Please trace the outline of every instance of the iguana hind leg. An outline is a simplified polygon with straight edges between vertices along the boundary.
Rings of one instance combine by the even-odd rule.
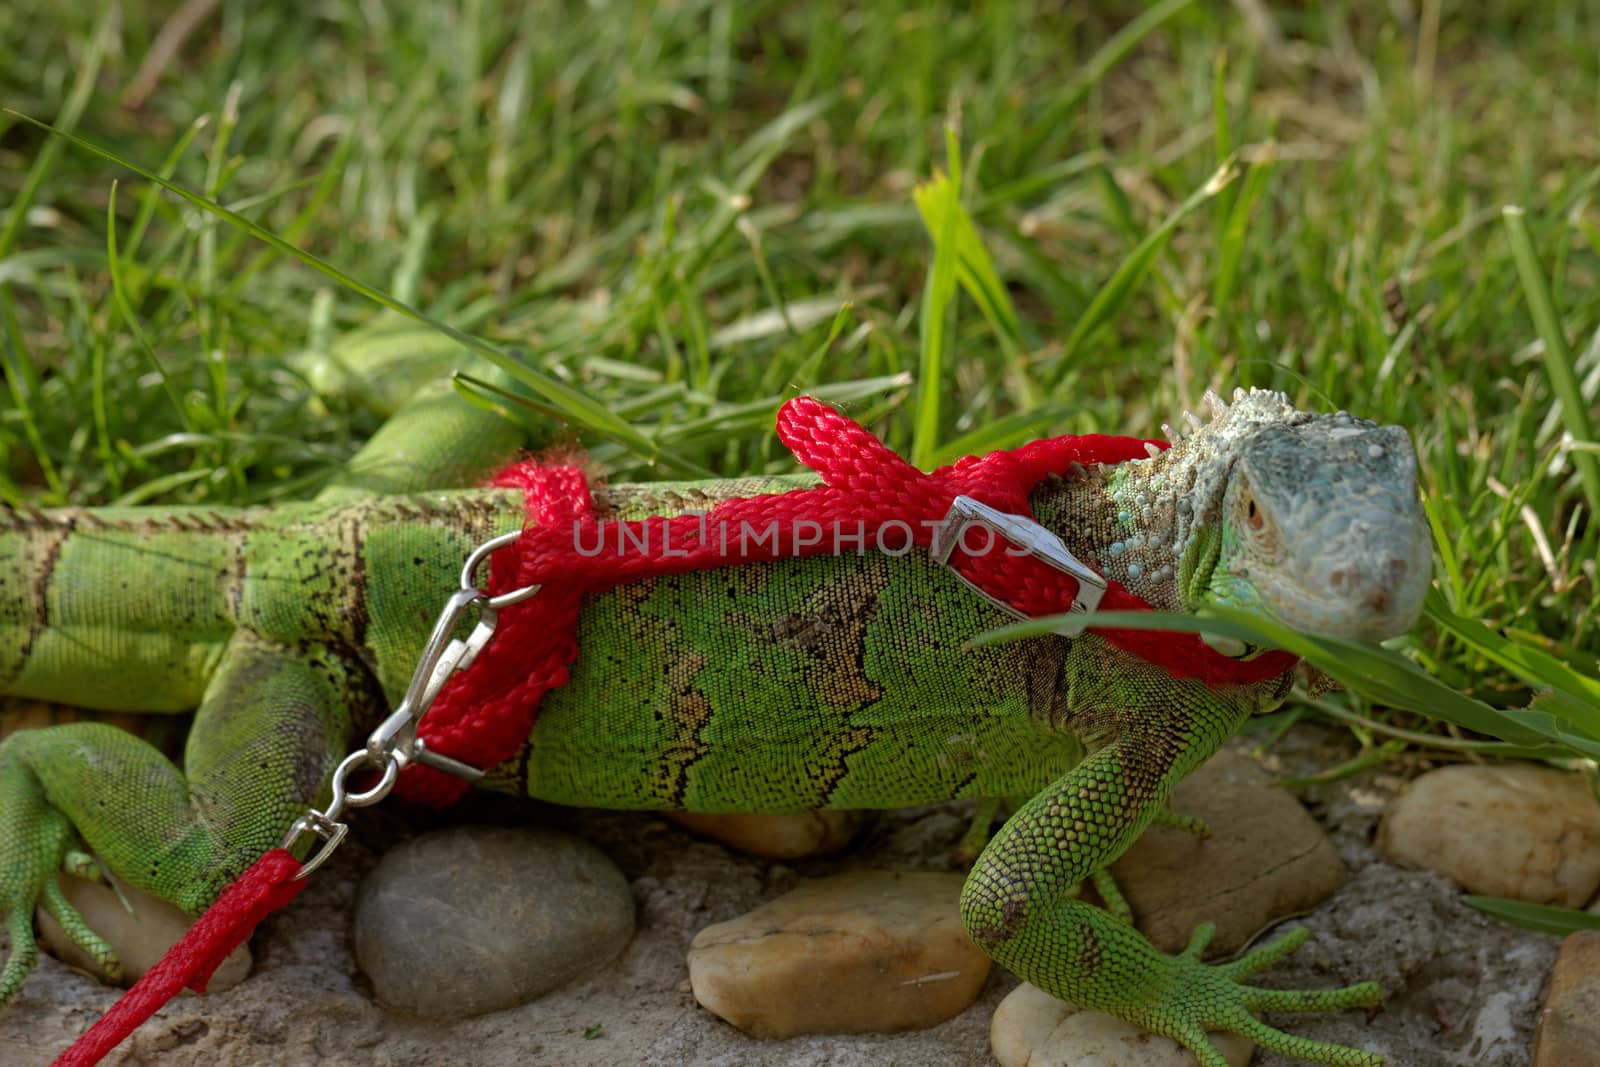
[[[116,973],[115,957],[62,900],[56,876],[65,867],[83,865],[72,856],[79,837],[123,879],[195,915],[205,908],[231,879],[280,840],[288,825],[322,794],[331,771],[347,746],[351,714],[368,691],[363,670],[329,649],[314,646],[290,649],[241,631],[233,638],[197,712],[181,771],[147,742],[112,726],[89,722],[20,731],[0,745],[0,906],[11,941],[11,956],[0,976],[0,1004],[13,996],[35,959],[31,915],[41,902],[110,973]]]

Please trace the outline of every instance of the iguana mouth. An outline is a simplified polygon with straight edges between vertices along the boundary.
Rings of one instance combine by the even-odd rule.
[[[1386,640],[1411,630],[1420,615],[1431,576],[1431,535],[1418,514],[1401,514],[1382,507],[1365,511],[1343,521],[1353,535],[1345,539],[1315,537],[1287,570],[1294,578],[1286,596],[1271,609],[1288,625],[1304,632],[1371,642]],[[1393,537],[1373,537],[1371,531],[1388,531]]]
[[[1202,535],[1193,551],[1197,554],[1195,565],[1183,597],[1185,610],[1192,610],[1191,605],[1202,603],[1222,558],[1222,540],[1219,532],[1212,531]]]

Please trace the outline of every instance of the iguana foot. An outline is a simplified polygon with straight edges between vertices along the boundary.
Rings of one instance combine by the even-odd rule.
[[[63,872],[88,881],[97,882],[104,881],[102,869],[99,864],[91,854],[79,849],[69,849],[63,859],[61,868]]]
[[[1103,903],[1105,910],[1118,920],[1129,925],[1133,924],[1134,918],[1132,909],[1109,868],[1103,868],[1091,873],[1089,877]],[[1152,820],[1152,825],[1162,825],[1188,833],[1202,839],[1210,836],[1211,832],[1209,825],[1199,817],[1183,815],[1164,807],[1157,811]]]
[[[1091,873],[1090,880],[1100,897],[1106,911],[1117,920],[1128,925],[1133,925],[1133,915],[1132,908],[1109,869],[1101,869]]]
[[[96,878],[100,864],[129,884],[195,917],[256,859],[278,843],[291,822],[317,800],[346,745],[351,709],[377,706],[360,665],[314,643],[286,647],[247,631],[237,631],[224,651],[191,727],[183,770],[145,741],[105,723],[79,722],[15,732],[0,743],[0,916],[12,940],[11,956],[0,973],[0,1004],[15,994],[38,956],[32,927],[35,909],[41,905],[108,976],[122,970],[114,952],[67,902],[57,882],[62,869]]]
[[[988,797],[977,800],[969,828],[955,847],[954,854],[959,861],[969,865],[975,861],[991,838],[996,820],[1001,815],[1005,801],[999,797]]]
[[[1275,990],[1243,985],[1241,980],[1285,958],[1307,940],[1310,931],[1300,927],[1230,963],[1209,965],[1199,960],[1216,929],[1211,923],[1198,926],[1182,954],[1169,958],[1171,967],[1166,984],[1169,993],[1155,1003],[1117,1010],[1116,1014],[1178,1041],[1194,1053],[1202,1067],[1225,1067],[1226,1060],[1207,1037],[1207,1030],[1224,1030],[1242,1034],[1263,1048],[1333,1067],[1382,1067],[1385,1059],[1377,1053],[1295,1036],[1260,1022],[1252,1012],[1273,1011],[1328,1011],[1377,1006],[1382,998],[1378,985],[1370,982],[1328,990]]]
[[[48,803],[41,785],[17,753],[19,745],[9,740],[0,746],[0,911],[10,942],[10,953],[0,974],[0,1005],[4,1005],[17,993],[38,958],[33,924],[35,909],[41,906],[57,921],[69,937],[110,977],[120,977],[121,964],[112,948],[94,932],[62,893],[58,879],[61,872],[81,873],[85,864],[97,875],[93,859],[76,847],[77,836],[68,817]]]
[[[1170,827],[1203,839],[1210,836],[1211,830],[1208,823],[1199,817],[1181,814],[1164,807],[1157,810],[1152,820],[1152,824]]]

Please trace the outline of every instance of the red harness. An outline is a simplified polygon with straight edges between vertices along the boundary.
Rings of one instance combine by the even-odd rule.
[[[857,423],[812,398],[788,401],[778,412],[777,434],[801,462],[823,476],[823,487],[725,501],[704,514],[614,522],[597,521],[585,476],[578,467],[520,463],[500,472],[491,485],[524,490],[529,526],[514,548],[498,553],[491,567],[490,593],[539,584],[537,596],[501,611],[494,641],[441,691],[418,729],[428,749],[476,767],[490,767],[512,756],[530,734],[543,695],[565,682],[578,653],[577,620],[582,598],[643,578],[753,562],[831,554],[840,548],[901,552],[910,544],[933,550],[983,595],[1026,618],[1067,613],[1082,599],[1081,578],[1033,549],[973,551],[964,537],[937,546],[958,496],[1027,522],[1029,494],[1041,480],[1078,464],[1112,464],[1147,456],[1147,445],[1165,448],[1165,442],[1101,435],[1063,436],[960,461],[927,474],[918,471]],[[214,969],[271,911],[292,899],[305,884],[292,854],[275,848],[224,892],[181,941],[56,1063],[57,1067],[94,1064],[186,984],[201,992]],[[1193,634],[1095,628],[1100,637],[1182,678],[1197,678],[1212,686],[1264,682],[1294,667],[1296,656],[1274,649],[1247,661],[1222,656]],[[395,788],[409,798],[438,806],[457,800],[469,785],[432,768],[412,763]],[[1149,611],[1151,606],[1114,581],[1106,581],[1098,606],[1113,611]]]
[[[854,421],[810,397],[788,401],[778,412],[777,435],[801,462],[823,476],[823,487],[724,501],[702,516],[654,517],[627,523],[597,522],[582,473],[576,468],[518,464],[499,474],[493,485],[525,489],[529,527],[514,551],[502,552],[494,564],[490,593],[531,585],[544,586],[534,599],[502,611],[493,650],[444,688],[419,729],[428,748],[474,766],[489,767],[513,755],[530,734],[542,695],[563,683],[577,654],[576,621],[581,599],[642,578],[710,569],[747,562],[832,554],[842,543],[865,550],[902,550],[905,540],[928,549],[958,495],[972,498],[998,511],[1027,517],[1029,494],[1041,480],[1077,464],[1112,464],[1147,456],[1147,440],[1100,435],[1064,436],[961,461],[926,474],[913,467]],[[1079,595],[1079,580],[1038,556],[997,550],[968,555],[965,539],[948,560],[957,573],[990,598],[1029,618],[1066,613]],[[1213,686],[1266,681],[1291,669],[1297,657],[1274,650],[1247,661],[1223,657],[1196,635],[1152,631],[1095,629],[1106,640],[1182,678],[1198,678]],[[461,780],[423,766],[403,776],[396,788],[409,798],[437,805],[453,802],[469,787]],[[1151,606],[1112,580],[1098,602],[1104,610],[1149,611]]]

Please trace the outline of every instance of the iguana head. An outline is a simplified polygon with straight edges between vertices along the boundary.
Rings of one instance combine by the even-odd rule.
[[[1282,393],[1255,391],[1237,394],[1230,406],[1211,395],[1215,416],[1173,447],[1173,473],[1188,490],[1176,504],[1182,600],[1187,610],[1216,605],[1261,612],[1305,633],[1375,641],[1407,632],[1418,618],[1431,574],[1431,539],[1418,497],[1416,456],[1406,431],[1341,413],[1320,415],[1295,410]]]

